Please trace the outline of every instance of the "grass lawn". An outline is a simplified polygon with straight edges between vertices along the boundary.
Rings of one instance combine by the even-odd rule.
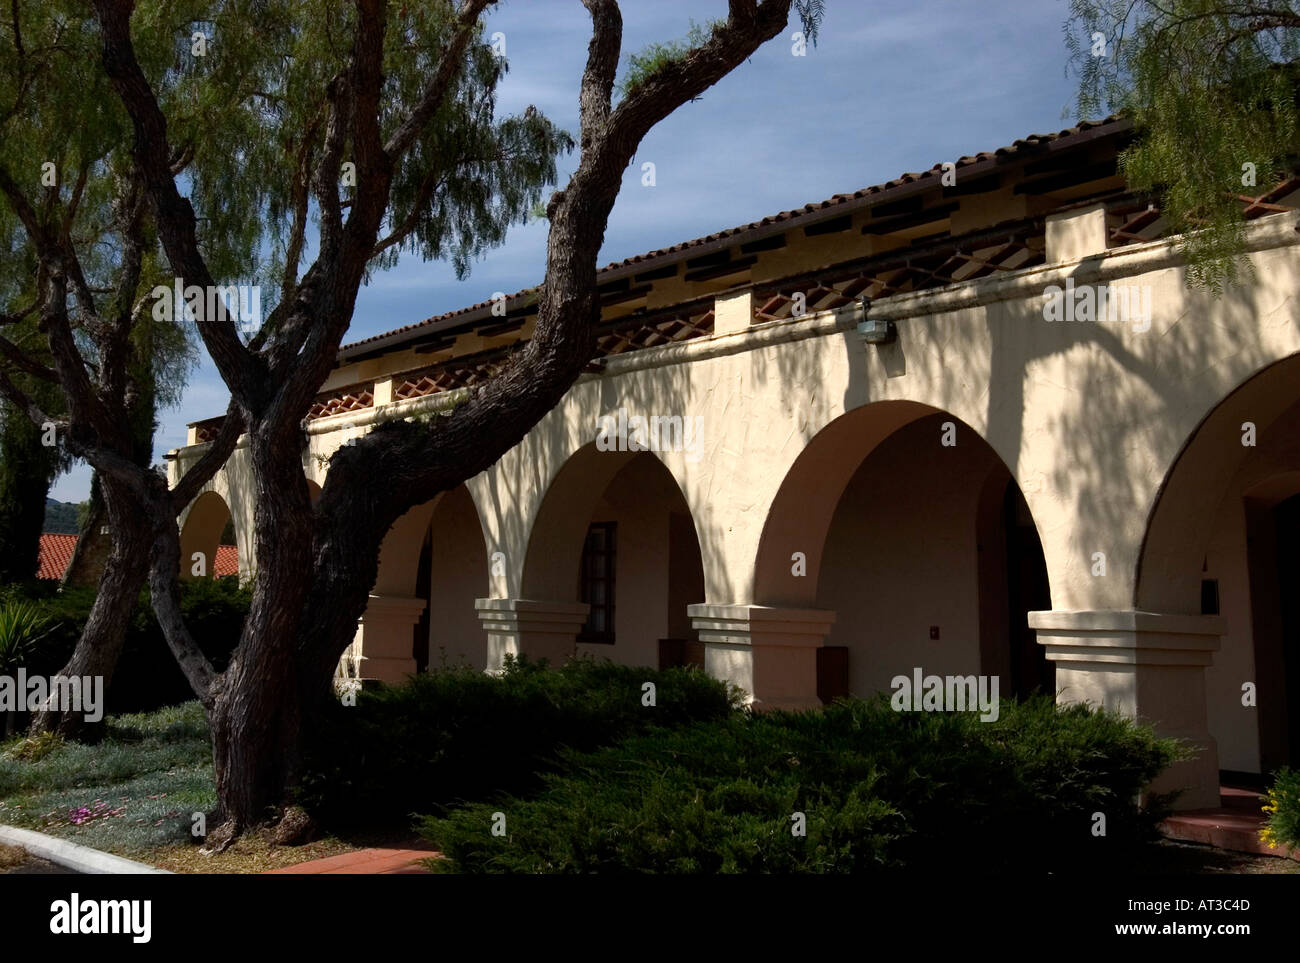
[[[109,720],[105,740],[92,746],[54,741],[34,745],[19,738],[0,745],[0,823],[31,829],[178,872],[246,873],[267,870],[381,843],[330,837],[299,847],[272,846],[263,834],[252,834],[221,854],[206,855],[191,834],[193,814],[214,811],[216,799],[206,721],[197,701],[151,713],[118,716]],[[0,863],[14,864],[19,857],[0,853]]]

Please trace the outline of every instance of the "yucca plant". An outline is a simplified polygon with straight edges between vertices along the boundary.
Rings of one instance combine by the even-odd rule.
[[[40,642],[49,635],[54,627],[51,620],[35,605],[25,602],[12,602],[0,607],[0,675],[11,675],[33,657]],[[8,739],[13,733],[18,713],[14,710],[5,713],[4,738]]]

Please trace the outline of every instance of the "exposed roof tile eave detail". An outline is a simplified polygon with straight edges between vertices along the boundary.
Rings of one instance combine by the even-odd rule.
[[[630,274],[643,272],[687,254],[696,257],[797,227],[809,226],[865,207],[894,200],[935,187],[943,171],[943,161],[922,172],[904,174],[892,180],[765,217],[760,220],[610,263],[597,271],[602,284]],[[1034,134],[993,151],[963,156],[954,162],[957,169],[976,177],[1031,152],[1074,149],[1094,140],[1125,132],[1133,127],[1129,119],[1112,116],[1101,121],[1083,123],[1051,134]],[[401,345],[414,337],[442,333],[490,317],[493,301],[484,301],[348,344],[339,349],[338,364]],[[507,297],[508,304],[537,290],[532,286]]]

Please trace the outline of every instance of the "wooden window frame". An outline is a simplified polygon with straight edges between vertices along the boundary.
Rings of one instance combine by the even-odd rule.
[[[593,585],[603,581],[607,587],[605,603],[599,607],[593,606],[577,640],[581,643],[615,645],[615,594],[616,586],[617,522],[599,522],[590,524],[584,542],[580,571],[580,600],[592,606]],[[604,613],[606,629],[600,632],[592,628],[594,617],[598,609]],[[593,549],[593,532],[603,532],[604,549],[598,552]]]

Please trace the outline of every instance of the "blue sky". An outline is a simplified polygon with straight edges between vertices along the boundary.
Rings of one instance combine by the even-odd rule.
[[[1028,134],[1057,130],[1073,123],[1073,85],[1067,74],[1062,24],[1068,12],[1065,0],[828,0],[818,46],[797,58],[790,49],[797,21],[697,101],[683,106],[648,135],[628,171],[607,230],[601,264],[716,231],[933,166],[937,162],[1002,146]],[[361,289],[348,342],[540,282],[546,242],[545,221],[515,228],[503,246],[487,254],[462,283],[447,264],[408,257]],[[499,91],[499,109],[511,114],[532,105],[577,135],[577,92],[589,36],[589,19],[579,0],[507,0],[487,19],[488,31],[504,33],[509,71]],[[685,36],[692,22],[725,16],[726,0],[624,0],[624,53]],[[155,458],[184,443],[187,423],[223,413],[229,393],[205,356],[176,408],[162,413]],[[82,465],[55,481],[52,498],[77,502],[88,497],[90,469]],[[656,186],[641,186],[641,163],[655,163]],[[576,155],[561,159],[561,182],[576,164]]]

